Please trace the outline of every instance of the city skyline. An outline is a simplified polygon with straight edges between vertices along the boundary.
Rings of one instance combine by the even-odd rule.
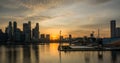
[[[110,37],[110,28],[109,21],[115,19],[117,22],[117,27],[120,27],[120,21],[119,17],[120,15],[119,11],[120,9],[119,4],[120,0],[61,0],[63,1],[59,0],[28,0],[30,1],[26,0],[25,1],[21,0],[2,0],[0,3],[0,14],[1,12],[0,19],[0,29],[1,29],[5,30],[5,26],[6,28],[9,21],[15,21],[20,24],[18,24],[18,29],[19,27],[22,31],[22,23],[27,23],[25,22],[30,21],[32,22],[32,26],[30,27],[34,28],[35,27],[35,23],[38,22],[40,26],[40,30],[39,30],[42,34],[46,34],[47,33],[55,37],[59,35],[59,31],[62,30],[62,35],[67,36],[68,34],[72,34],[73,37],[78,37],[89,36],[89,34],[93,31],[95,31],[95,36],[97,36],[98,27],[100,30],[100,36],[103,37]]]
[[[120,0],[0,0],[0,63],[120,63]]]

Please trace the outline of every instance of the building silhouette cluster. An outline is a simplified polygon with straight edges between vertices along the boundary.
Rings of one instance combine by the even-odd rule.
[[[15,20],[12,24],[11,20],[5,30],[5,32],[2,31],[2,29],[0,29],[0,42],[22,42],[20,43],[25,42],[23,43],[27,42],[25,43],[36,42],[49,42],[50,40],[50,34],[47,34],[46,37],[44,35],[46,34],[41,34],[40,36],[39,27],[39,23],[36,23],[36,25],[32,30],[31,25],[31,21],[28,21],[28,23],[23,23],[23,29],[22,30],[24,31],[22,31],[17,27],[17,23]]]
[[[33,29],[31,26],[31,21],[28,21],[28,23],[23,23],[23,27],[21,32],[21,29],[17,27],[17,22],[16,21],[12,22],[10,21],[5,29],[5,32],[2,31],[2,29],[0,29],[0,40],[1,44],[3,41],[4,43],[7,42],[11,42],[9,43],[13,42],[14,44],[14,42],[19,43],[28,43],[35,42],[33,43],[38,42],[45,42],[49,43],[50,41],[50,34],[40,34],[39,29],[39,23],[36,23],[35,27]],[[116,27],[116,20],[111,20],[110,23],[110,28],[111,38],[119,38],[120,36],[120,27]],[[61,37],[64,42],[63,37],[63,36],[61,36]],[[71,35],[68,37],[71,38]],[[71,42],[71,40],[68,41]]]
[[[111,38],[119,38],[120,36],[120,27],[116,27],[116,20],[112,20],[110,23],[110,25],[111,31],[110,29],[111,34]]]

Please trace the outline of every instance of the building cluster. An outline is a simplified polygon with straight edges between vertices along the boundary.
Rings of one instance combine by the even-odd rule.
[[[119,38],[120,36],[120,27],[116,27],[116,20],[112,20],[110,23],[110,25],[111,31],[110,29],[111,33],[111,38]]]
[[[46,34],[41,34],[40,37],[41,35],[40,41],[45,42],[49,42],[50,40],[50,35],[48,34],[44,35]]]
[[[12,42],[50,42],[50,34],[40,34],[39,29],[39,23],[36,23],[35,27],[32,29],[31,26],[31,21],[28,21],[28,23],[23,23],[23,28],[21,32],[20,28],[17,27],[17,22],[16,21],[12,22],[10,21],[8,25],[5,30],[5,32],[2,31],[2,29],[0,29],[0,42],[9,42],[7,41]],[[116,20],[112,20],[111,22],[110,20],[110,26],[111,38],[119,38],[120,36],[120,27],[117,27],[116,24]],[[63,39],[63,35],[61,38]]]
[[[36,25],[32,30],[31,25],[31,21],[30,21],[27,23],[23,23],[23,30],[22,28],[23,31],[20,30],[17,26],[17,22],[14,21],[12,24],[11,20],[5,30],[5,32],[4,34],[0,28],[0,41],[4,41],[17,42],[44,42],[42,41],[46,42],[44,41],[49,42],[50,40],[50,36],[48,33],[45,38],[45,35],[44,37],[45,34],[41,34],[40,36],[39,27],[39,23],[36,23]]]

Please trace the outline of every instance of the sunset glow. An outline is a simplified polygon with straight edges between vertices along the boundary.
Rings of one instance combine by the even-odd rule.
[[[59,36],[57,35],[52,35],[51,38],[51,40],[55,40],[59,39]]]
[[[97,36],[97,29],[100,28],[100,32],[102,37],[110,37],[109,30],[110,30],[109,21],[114,19],[118,21],[117,24],[117,26],[120,26],[120,20],[119,15],[120,17],[120,12],[117,10],[120,10],[119,3],[120,1],[118,0],[44,0],[31,0],[27,1],[21,0],[2,0],[0,3],[0,24],[1,22],[0,28],[4,30],[2,31],[5,31],[5,27],[6,27],[9,21],[17,21],[19,29],[20,28],[22,28],[22,23],[30,21],[32,22],[32,27],[36,26],[33,24],[38,22],[40,25],[40,33],[49,34],[53,35],[59,34],[59,30],[63,30],[64,31],[63,34],[65,36],[72,33],[73,37],[82,37],[86,35],[87,37],[92,32],[90,31],[95,31],[95,32]],[[53,39],[57,39],[57,37],[50,37]]]

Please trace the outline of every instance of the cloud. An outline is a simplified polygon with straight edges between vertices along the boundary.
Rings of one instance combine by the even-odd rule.
[[[35,15],[40,14],[48,10],[57,8],[61,7],[70,6],[77,3],[86,2],[84,3],[88,2],[92,4],[96,4],[111,1],[109,0],[1,0],[0,5],[0,9],[1,7],[0,12],[3,16],[4,15],[10,15],[8,14],[17,15],[24,15],[24,14],[28,16],[37,16]],[[17,14],[18,13],[20,14]]]
[[[87,0],[85,1],[91,4],[99,4],[109,2],[112,0]]]

